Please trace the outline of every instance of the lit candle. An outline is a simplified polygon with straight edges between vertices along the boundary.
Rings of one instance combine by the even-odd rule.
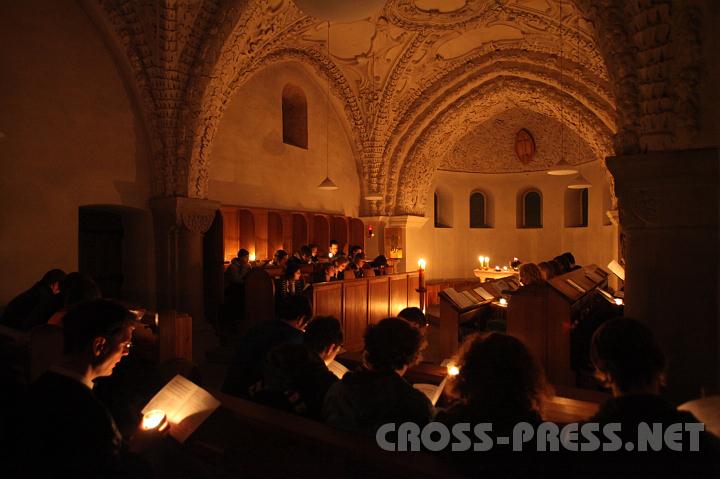
[[[159,325],[159,315],[156,311],[155,316],[155,320],[154,318],[155,324],[155,326],[158,327]]]
[[[508,305],[508,301],[504,298],[500,298],[499,300],[499,304],[502,306],[506,306]]]
[[[508,271],[508,267],[507,266],[503,266],[503,271]]]
[[[495,271],[499,272],[501,270],[500,266],[496,265],[495,267]]]
[[[449,364],[447,367],[447,374],[450,376],[456,376],[458,375],[460,371],[458,367],[457,366],[453,364]]]
[[[484,257],[479,255],[478,260],[480,264],[480,268],[482,268],[484,260]]]
[[[621,306],[625,303],[624,302],[623,299],[619,298],[615,298],[614,301],[616,305]]]
[[[159,409],[151,410],[144,414],[141,425],[142,429],[147,431],[156,429],[159,431],[161,431],[168,427],[168,423],[166,415],[164,411]]]
[[[489,269],[490,259],[489,257],[485,257],[486,262],[485,267]]]
[[[426,268],[426,261],[422,258],[418,260],[419,283],[419,288],[422,289],[425,287],[425,283],[424,272]]]
[[[255,253],[251,253],[249,256],[249,260],[252,262],[256,261],[256,255]]]

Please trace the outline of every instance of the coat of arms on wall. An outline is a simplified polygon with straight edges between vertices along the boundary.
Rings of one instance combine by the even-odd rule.
[[[515,151],[517,156],[521,163],[528,164],[533,161],[535,152],[535,145],[534,140],[530,132],[525,129],[522,129],[517,132],[515,140]]]

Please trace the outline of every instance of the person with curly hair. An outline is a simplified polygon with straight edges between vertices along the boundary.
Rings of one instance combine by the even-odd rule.
[[[387,318],[367,328],[365,334],[364,366],[357,371],[346,373],[342,380],[331,387],[325,399],[323,410],[323,417],[329,424],[342,429],[364,433],[373,436],[382,424],[412,422],[422,426],[429,422],[433,413],[433,407],[428,398],[405,380],[403,376],[410,366],[419,361],[423,338],[421,332],[407,321],[397,318]]]
[[[508,447],[499,446],[495,437],[511,437],[517,423],[528,423],[536,427],[542,422],[541,413],[542,404],[550,391],[541,368],[526,346],[517,338],[499,333],[478,333],[467,338],[459,351],[457,363],[459,374],[446,386],[446,393],[453,402],[447,409],[437,413],[436,420],[451,428],[460,423],[475,425],[481,423],[492,423],[492,431],[488,433],[496,447],[483,453],[472,452],[451,454],[452,464],[464,472],[472,472],[476,477],[481,471],[491,476],[514,477],[533,477],[542,470],[542,465],[533,454],[513,454]]]

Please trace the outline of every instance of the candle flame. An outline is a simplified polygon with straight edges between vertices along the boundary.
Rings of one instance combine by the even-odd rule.
[[[142,425],[142,429],[149,430],[157,428],[165,420],[166,416],[165,411],[158,409],[153,410],[149,411],[143,416]]]
[[[458,367],[455,365],[448,365],[447,369],[448,375],[452,376],[456,376],[458,375],[460,371]]]
[[[505,298],[500,298],[499,301],[500,304],[504,306],[505,306],[509,303],[508,302]]]
[[[418,267],[423,270],[427,269],[426,268],[426,261],[422,258],[418,260]]]
[[[255,253],[251,253],[249,256],[249,260],[252,262],[256,261],[256,255]]]
[[[614,301],[616,305],[620,306],[624,304],[624,303],[623,299],[619,298],[615,298]]]

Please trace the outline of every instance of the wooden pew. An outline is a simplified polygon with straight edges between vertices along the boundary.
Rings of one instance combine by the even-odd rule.
[[[296,477],[307,478],[328,477],[384,477],[407,478],[458,477],[440,457],[425,453],[389,452],[381,450],[372,438],[335,429],[325,424],[234,397],[213,392],[214,396],[221,400],[222,406],[193,434],[184,447],[189,454],[201,459],[211,472],[223,477]]]
[[[507,313],[507,333],[516,337],[526,344],[544,368],[549,381],[556,385],[577,386],[577,373],[572,370],[570,354],[571,344],[570,336],[573,325],[578,318],[580,311],[587,307],[594,297],[595,288],[606,287],[608,274],[595,265],[590,265],[554,278],[545,284],[521,289],[509,301]]]

